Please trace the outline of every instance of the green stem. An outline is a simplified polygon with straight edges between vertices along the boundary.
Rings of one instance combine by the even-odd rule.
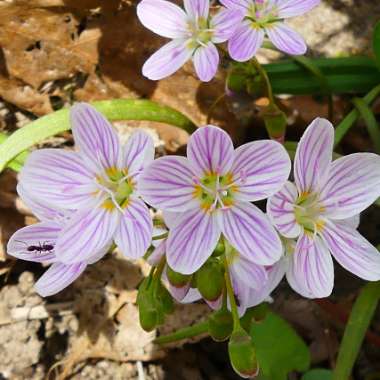
[[[168,237],[168,232],[152,237],[152,240],[159,240],[164,239]]]
[[[255,57],[251,61],[257,70],[265,84],[268,98],[271,104],[275,104],[271,83],[269,79],[268,75],[266,71]]]
[[[334,146],[336,147],[338,145],[349,130],[356,121],[360,115],[357,109],[353,109],[341,122],[336,128],[335,133],[335,142]],[[375,86],[367,95],[363,97],[363,101],[369,106],[380,94],[380,85]]]
[[[224,257],[225,275],[225,281],[227,293],[228,297],[230,301],[231,311],[233,319],[233,325],[234,325],[233,329],[234,331],[240,328],[240,318],[239,316],[236,302],[229,270],[228,262],[227,258],[232,249],[232,248],[227,241],[226,239],[225,242],[225,253]]]
[[[204,333],[208,332],[208,321],[204,321],[185,328],[180,329],[173,333],[158,337],[154,341],[154,343],[159,344],[165,344],[170,343],[197,336]]]
[[[380,282],[370,282],[363,288],[355,302],[348,322],[344,334],[341,344],[333,376],[333,380],[348,380],[366,333],[376,309],[380,296]]]

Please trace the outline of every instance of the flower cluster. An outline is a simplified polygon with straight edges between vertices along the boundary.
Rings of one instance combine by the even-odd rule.
[[[188,61],[192,59],[197,74],[200,80],[208,82],[215,76],[219,62],[219,54],[215,45],[228,41],[228,50],[231,57],[237,61],[246,61],[252,58],[263,44],[266,35],[276,48],[288,54],[299,55],[306,53],[306,45],[302,37],[283,22],[285,19],[303,14],[319,4],[320,0],[220,0],[223,5],[215,15],[210,15],[210,0],[184,0],[184,10],[171,2],[166,0],[142,0],[137,7],[137,15],[144,26],[159,35],[172,40],[151,56],[145,63],[143,67],[143,75],[152,80],[158,80],[169,76],[175,72]]]
[[[77,150],[44,149],[31,153],[21,173],[18,190],[20,196],[41,221],[17,231],[8,242],[8,253],[21,259],[53,264],[36,284],[38,293],[45,296],[56,293],[71,283],[91,264],[103,257],[114,243],[128,259],[142,258],[150,246],[156,246],[148,259],[153,266],[161,266],[161,272],[171,294],[180,302],[191,302],[203,298],[216,310],[223,304],[224,274],[228,272],[240,314],[266,299],[285,274],[292,288],[306,298],[327,297],[333,289],[334,275],[332,256],[345,268],[361,278],[371,281],[380,280],[380,253],[357,231],[358,215],[380,195],[380,156],[370,153],[359,153],[332,160],[334,128],[327,120],[317,119],[308,127],[298,145],[294,163],[294,184],[289,181],[291,161],[284,147],[276,141],[264,140],[251,142],[234,149],[231,138],[221,129],[210,125],[199,128],[189,139],[186,156],[165,156],[155,160],[152,138],[139,130],[133,133],[125,145],[121,146],[114,128],[91,105],[77,104],[71,110],[71,122]],[[147,204],[162,211],[165,226],[154,232],[152,219]],[[267,215],[251,202],[267,199]]]

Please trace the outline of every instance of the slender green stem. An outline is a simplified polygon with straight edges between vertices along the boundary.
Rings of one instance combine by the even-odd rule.
[[[225,275],[225,281],[227,294],[230,301],[231,311],[233,319],[234,330],[236,330],[240,328],[240,318],[238,312],[237,306],[233,289],[233,287],[229,271],[228,261],[227,258],[232,249],[232,248],[229,243],[225,240],[225,253],[224,257]]]
[[[152,237],[152,240],[159,240],[164,239],[168,237],[168,232]]]
[[[255,57],[251,61],[257,70],[265,84],[268,98],[271,104],[275,104],[272,88],[268,75],[266,71]]]
[[[159,344],[165,344],[170,343],[197,336],[208,332],[208,321],[204,321],[185,328],[180,329],[173,333],[158,337],[154,341],[154,343]]]
[[[337,127],[335,131],[335,142],[334,146],[338,145],[349,130],[356,121],[360,115],[357,109],[353,109],[341,122]],[[367,95],[363,97],[363,101],[369,106],[380,94],[380,85],[375,86]]]
[[[336,367],[333,376],[333,380],[348,380],[366,333],[376,309],[380,296],[380,282],[371,282],[364,286],[364,287],[356,300],[351,312],[351,314],[345,330],[338,355]]]

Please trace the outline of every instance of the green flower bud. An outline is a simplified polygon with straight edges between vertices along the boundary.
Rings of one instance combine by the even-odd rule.
[[[199,270],[196,274],[197,287],[203,298],[210,301],[214,301],[218,299],[222,292],[224,285],[224,278],[222,268],[218,260],[214,259],[209,259]]]
[[[279,109],[275,104],[271,104],[261,111],[261,116],[263,117],[265,124],[267,130],[270,137],[280,142],[283,142],[287,124],[287,118],[284,112]]]
[[[155,301],[160,304],[162,307],[163,313],[167,314],[171,314],[174,310],[174,305],[172,297],[166,288],[162,283],[160,283],[157,296],[158,296],[158,300]]]
[[[222,309],[210,315],[209,322],[209,334],[215,341],[220,342],[224,341],[229,338],[232,332],[233,326],[233,320],[231,312],[226,309]]]
[[[230,361],[232,366],[236,373],[240,376],[244,378],[248,378],[256,376],[258,373],[259,369],[257,361],[256,354],[251,337],[247,333],[246,331],[240,328],[232,333],[228,346]]]
[[[159,323],[159,313],[156,309],[151,307],[147,307],[146,305],[140,303],[139,305],[138,303],[139,315],[139,319],[141,327],[146,331],[149,332],[155,329]]]
[[[212,256],[215,257],[217,257],[221,255],[225,252],[225,248],[223,239],[220,239],[216,247],[213,252]]]
[[[166,272],[169,283],[175,287],[183,287],[189,283],[191,281],[192,275],[186,275],[176,272],[168,266]]]

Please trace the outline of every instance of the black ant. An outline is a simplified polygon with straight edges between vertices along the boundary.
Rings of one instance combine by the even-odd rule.
[[[30,252],[34,252],[36,251],[40,253],[43,252],[48,252],[53,250],[54,249],[54,245],[50,244],[47,244],[47,242],[42,242],[44,243],[39,242],[39,245],[32,245],[28,246],[27,243],[20,241],[16,241],[25,244],[27,247],[27,251]]]

